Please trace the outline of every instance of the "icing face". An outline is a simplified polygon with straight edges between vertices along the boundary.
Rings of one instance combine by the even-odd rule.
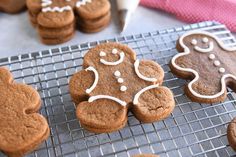
[[[112,62],[106,61],[106,60],[101,58],[100,61],[102,64],[107,65],[117,65],[123,62],[125,56],[124,52],[120,52],[119,55],[120,56],[119,60],[115,61],[116,62]],[[112,52],[113,56],[114,55],[118,52],[115,53]],[[114,49],[113,50],[114,52]],[[101,52],[100,53],[101,55]]]
[[[200,39],[192,39],[191,44],[192,45],[194,46],[194,50],[195,50],[202,53],[207,53],[213,51],[214,47],[214,43],[212,41],[208,41],[210,40],[206,37],[204,37]],[[207,46],[201,47],[199,46],[198,42],[201,42],[205,45]]]

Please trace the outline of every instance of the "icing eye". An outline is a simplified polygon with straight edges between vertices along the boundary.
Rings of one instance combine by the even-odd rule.
[[[196,45],[197,44],[197,40],[196,39],[192,39],[191,43],[192,45]]]
[[[100,57],[106,56],[106,53],[102,51],[101,51],[99,55],[100,55]]]
[[[204,37],[202,40],[203,43],[206,43],[210,40],[206,37]]]
[[[112,52],[112,54],[117,54],[118,50],[117,49],[113,49]]]

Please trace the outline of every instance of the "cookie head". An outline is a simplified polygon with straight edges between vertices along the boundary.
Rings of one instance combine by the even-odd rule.
[[[89,51],[84,57],[83,70],[75,74],[70,81],[70,92],[73,100],[77,105],[77,116],[84,127],[89,130],[95,132],[109,132],[117,130],[123,127],[126,123],[128,110],[131,109],[135,116],[140,120],[144,122],[150,122],[162,119],[169,115],[174,106],[174,101],[173,96],[169,89],[161,86],[164,76],[163,70],[156,62],[145,60],[138,60],[134,51],[125,45],[114,43],[107,43],[96,46]]]
[[[37,113],[40,107],[40,99],[39,95],[36,90],[31,87],[27,85],[14,83],[11,73],[5,68],[0,68],[0,93],[1,97],[0,104],[0,117],[1,121],[0,122],[0,150],[7,154],[9,156],[22,156],[26,153],[33,150],[36,147],[43,141],[47,138],[49,134],[49,130],[47,122],[44,117]]]
[[[184,46],[187,47],[189,49],[196,51],[200,53],[209,53],[213,51],[215,42],[213,38],[208,36],[205,34],[200,34],[202,33],[196,34],[198,33],[194,34],[194,33],[189,35],[183,36],[179,39],[180,45],[181,43],[184,48]]]

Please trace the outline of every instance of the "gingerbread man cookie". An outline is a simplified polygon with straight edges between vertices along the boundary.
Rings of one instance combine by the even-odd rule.
[[[27,6],[29,11],[29,15],[31,23],[36,27],[40,36],[41,41],[46,44],[57,44],[65,42],[71,39],[73,36],[77,27],[82,31],[87,32],[97,32],[105,28],[109,24],[111,16],[110,11],[110,4],[108,0],[27,0]]]
[[[152,61],[144,60],[139,61],[136,57],[135,53],[127,46],[116,43],[107,43],[96,46],[89,51],[85,56],[83,66],[84,69],[73,75],[70,81],[69,86],[71,96],[77,107],[76,114],[83,127],[93,132],[99,133],[116,131],[126,126],[128,109],[130,109],[137,119],[143,122],[154,122],[166,118],[173,111],[175,104],[172,92],[166,87],[161,86],[164,76],[163,69],[156,63]]]
[[[232,90],[236,91],[236,53],[236,49],[227,47],[214,35],[210,33],[201,31],[195,32],[189,32],[180,37],[177,43],[177,49],[180,53],[174,56],[171,61],[170,65],[171,71],[179,77],[192,80],[188,84],[185,89],[187,96],[192,100],[198,102],[208,103],[212,103],[224,101],[226,97],[226,86],[230,87]]]
[[[5,68],[0,68],[0,93],[1,97],[0,102],[0,151],[4,152],[7,156],[12,157],[17,157],[22,156],[26,153],[34,149],[42,142],[48,138],[49,134],[49,128],[46,119],[40,114],[36,113],[40,107],[40,97],[36,90],[31,87],[27,85],[14,83],[11,73]]]

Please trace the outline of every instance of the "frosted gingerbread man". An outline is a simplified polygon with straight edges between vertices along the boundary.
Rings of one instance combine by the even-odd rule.
[[[201,31],[195,31],[193,32],[189,32],[180,37],[177,43],[177,49],[180,53],[174,56],[171,62],[170,67],[173,73],[182,78],[188,79],[192,80],[188,84],[185,89],[187,95],[194,101],[207,103],[211,103],[224,101],[226,97],[226,87],[229,87],[236,92],[236,48],[231,48],[227,47],[214,35],[210,33]]]
[[[91,131],[99,133],[115,131],[125,126],[128,118],[127,113],[130,108],[137,119],[143,122],[152,122],[160,120],[170,115],[174,108],[175,104],[172,93],[168,88],[161,86],[164,75],[162,68],[156,63],[152,61],[144,60],[139,61],[136,57],[135,53],[127,46],[116,43],[105,43],[97,46],[89,51],[85,56],[83,66],[84,69],[77,73],[71,78],[69,86],[71,95],[73,100],[77,106],[77,116],[83,127]]]

